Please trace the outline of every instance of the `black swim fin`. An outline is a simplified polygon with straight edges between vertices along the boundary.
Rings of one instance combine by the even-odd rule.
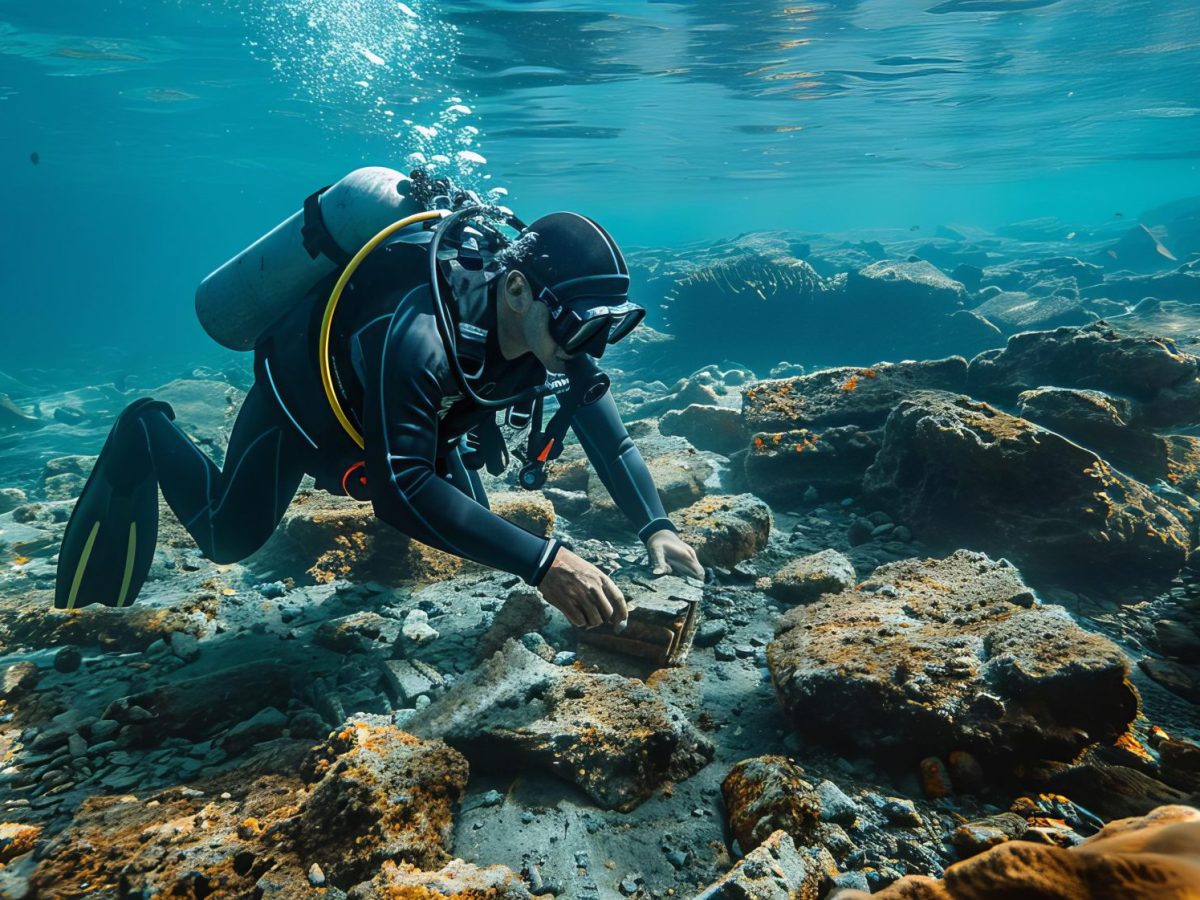
[[[129,405],[117,418],[67,524],[59,554],[54,607],[61,609],[75,609],[95,602],[114,607],[128,606],[135,600],[150,568],[156,543],[158,526],[158,485],[141,416],[160,411],[173,420],[175,415],[169,404],[144,397]]]

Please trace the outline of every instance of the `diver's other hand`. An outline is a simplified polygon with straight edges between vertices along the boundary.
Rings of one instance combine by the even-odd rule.
[[[537,588],[549,604],[560,610],[574,626],[589,628],[610,621],[619,631],[629,615],[624,596],[610,578],[593,565],[562,546],[558,551],[551,566]]]
[[[662,529],[651,534],[646,541],[650,564],[653,574],[660,575],[674,573],[704,578],[704,570],[698,559],[695,550],[670,529]]]

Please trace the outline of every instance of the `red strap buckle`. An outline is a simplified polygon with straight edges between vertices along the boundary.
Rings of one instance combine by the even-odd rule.
[[[355,499],[367,499],[367,480],[365,472],[365,461],[358,461],[349,467],[342,478],[341,483],[344,494]],[[351,475],[360,468],[362,472],[355,480],[360,488],[355,491]]]

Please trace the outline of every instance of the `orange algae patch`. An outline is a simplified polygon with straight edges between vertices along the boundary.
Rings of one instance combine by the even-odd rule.
[[[858,386],[859,380],[857,375],[853,375],[840,385],[840,390],[849,392],[855,390]]]

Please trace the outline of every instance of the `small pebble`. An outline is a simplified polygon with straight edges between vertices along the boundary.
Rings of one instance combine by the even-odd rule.
[[[522,822],[526,824],[532,823],[534,821],[535,817],[534,813],[528,810],[522,812],[521,817]]]
[[[675,850],[667,854],[667,858],[670,863],[678,869],[683,867],[688,862],[688,855],[686,852],[679,850]]]
[[[310,884],[315,887],[319,887],[325,885],[325,876],[322,870],[318,864],[314,862],[308,870],[308,879]]]
[[[503,799],[503,795],[498,791],[493,789],[486,792],[481,799],[481,805],[487,807],[495,806],[501,803]]]
[[[624,895],[629,896],[637,892],[638,888],[637,882],[631,879],[627,878],[620,883],[620,890]]]
[[[576,653],[569,651],[560,651],[555,654],[553,661],[555,665],[564,666],[570,665],[576,660]]]
[[[56,670],[62,673],[70,673],[76,671],[80,667],[82,660],[82,656],[80,652],[76,647],[70,646],[64,646],[55,654],[54,661],[54,666]]]

